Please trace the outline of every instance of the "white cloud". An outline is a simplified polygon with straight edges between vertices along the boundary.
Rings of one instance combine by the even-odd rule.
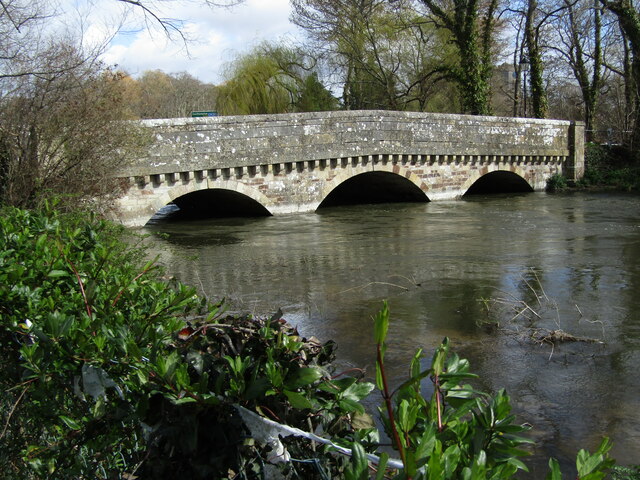
[[[163,8],[158,11],[161,17],[179,19],[182,23],[182,29],[189,38],[188,51],[179,39],[170,40],[156,28],[150,31],[138,28],[142,23],[140,10],[129,12],[136,16],[125,26],[133,32],[117,34],[106,50],[103,59],[107,64],[115,65],[135,76],[147,70],[159,69],[169,73],[185,71],[204,81],[220,83],[223,65],[239,54],[246,52],[264,40],[294,39],[297,34],[296,27],[288,21],[290,6],[288,0],[246,0],[244,4],[231,8],[207,8],[195,1],[184,0],[153,4]],[[112,5],[108,9],[96,11],[98,7],[120,2],[103,0],[95,4],[90,16],[90,26],[85,31],[85,38],[95,42],[110,29],[103,26],[113,24],[120,11]]]

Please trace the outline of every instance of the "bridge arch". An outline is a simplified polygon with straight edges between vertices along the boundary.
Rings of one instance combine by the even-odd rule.
[[[504,174],[503,180],[507,177],[512,184],[518,183],[529,188],[525,190],[534,191],[536,186],[532,181],[530,174],[522,168],[517,166],[513,166],[507,169],[498,165],[490,165],[478,171],[472,172],[468,179],[463,184],[461,190],[463,196],[469,193],[473,186],[483,179],[493,175]]]
[[[173,202],[179,204],[179,199],[198,192],[228,191],[246,197],[265,210],[267,215],[274,215],[269,207],[270,199],[257,189],[243,183],[230,179],[228,180],[209,182],[205,181],[201,182],[191,181],[187,183],[168,187],[164,192],[157,194],[151,203],[151,208],[148,212],[148,218],[144,219],[146,224],[160,209]]]
[[[320,201],[316,208],[324,207],[331,203],[331,198],[337,194],[340,195],[340,189],[358,179],[365,179],[366,176],[370,177],[370,181],[394,188],[395,193],[393,198],[398,199],[397,192],[401,190],[405,193],[402,197],[407,201],[430,201],[425,192],[429,189],[421,178],[408,169],[400,165],[392,164],[377,164],[373,166],[369,165],[360,165],[339,173],[336,176],[326,183],[322,191]],[[379,201],[386,201],[383,196]]]

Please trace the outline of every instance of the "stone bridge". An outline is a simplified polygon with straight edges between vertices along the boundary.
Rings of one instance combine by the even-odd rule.
[[[148,120],[141,124],[151,130],[155,139],[145,156],[135,160],[116,175],[126,180],[125,194],[114,204],[114,217],[127,226],[143,226],[160,208],[172,202],[181,207],[231,214],[239,208],[249,207],[264,215],[315,211],[319,206],[342,202],[410,200],[425,201],[458,198],[482,184],[498,183],[507,189],[543,190],[549,177],[557,173],[576,181],[582,176],[584,168],[584,126],[580,122],[384,111],[336,111],[311,113]]]

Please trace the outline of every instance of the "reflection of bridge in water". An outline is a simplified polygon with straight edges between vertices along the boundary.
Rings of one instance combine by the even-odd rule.
[[[208,213],[230,215],[242,212],[273,214],[314,211],[318,206],[342,203],[400,201],[424,201],[457,198],[472,190],[499,184],[503,190],[543,190],[549,177],[558,172],[575,181],[583,174],[583,124],[563,121],[379,111],[341,111],[294,114],[156,120],[142,121],[155,134],[155,141],[146,157],[138,159],[117,175],[130,180],[128,190],[116,204],[115,215],[125,225],[142,226],[164,205],[174,202],[183,209],[206,209]]]
[[[534,250],[539,237],[531,224],[520,219],[522,229],[532,232],[530,239],[512,245],[505,229],[504,242],[509,244],[510,256],[504,257],[505,245],[493,241],[500,227],[486,218],[498,219],[496,208],[487,209],[484,199],[459,204],[453,201],[424,204],[362,206],[329,210],[319,215],[287,216],[263,219],[234,219],[162,225],[163,238],[153,241],[152,251],[159,254],[170,272],[185,283],[207,289],[201,293],[214,297],[224,294],[234,306],[244,310],[264,312],[281,307],[290,311],[292,301],[324,309],[344,296],[377,299],[408,292],[432,292],[434,288],[478,281],[482,284],[491,271],[498,278],[504,274],[503,268],[513,257],[522,258]],[[492,252],[485,263],[463,261],[466,252],[457,249],[464,239],[470,239]],[[501,206],[530,201],[517,196],[508,196],[502,200]],[[506,222],[510,225],[521,213],[515,212]],[[477,218],[470,212],[479,212]],[[430,239],[425,243],[419,239]]]

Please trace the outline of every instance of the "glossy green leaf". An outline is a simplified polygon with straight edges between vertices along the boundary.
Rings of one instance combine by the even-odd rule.
[[[62,270],[50,270],[47,275],[48,277],[57,278],[62,277],[69,276],[69,272]]]
[[[384,343],[386,339],[389,326],[389,311],[388,304],[384,300],[382,309],[378,312],[374,318],[374,330],[375,340],[376,344],[380,344]]]
[[[290,375],[285,379],[285,384],[288,389],[292,390],[311,384],[320,379],[323,375],[322,371],[318,368],[312,367],[304,367],[290,373]]]
[[[79,430],[83,427],[80,423],[73,419],[67,416],[63,415],[59,415],[59,417],[67,427],[73,430]]]
[[[549,472],[547,473],[546,480],[561,480],[562,476],[560,468],[559,463],[555,458],[550,458],[548,463],[549,467]]]

